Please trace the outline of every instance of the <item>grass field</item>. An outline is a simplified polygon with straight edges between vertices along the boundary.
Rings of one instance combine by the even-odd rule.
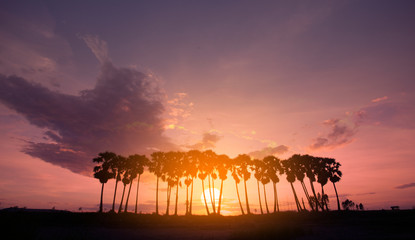
[[[124,214],[75,213],[54,211],[46,212],[38,212],[23,210],[17,211],[0,211],[0,221],[3,236],[12,236],[7,239],[253,239],[257,240],[262,239],[415,239],[415,211],[411,210],[391,211],[351,211],[315,213],[307,212],[302,213],[290,212],[284,212],[268,215],[230,216],[167,216]]]

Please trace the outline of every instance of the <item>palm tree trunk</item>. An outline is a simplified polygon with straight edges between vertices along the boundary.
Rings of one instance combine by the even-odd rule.
[[[101,193],[100,200],[100,205],[99,212],[102,213],[103,211],[103,195],[104,187],[104,183],[102,183]]]
[[[116,180],[115,188],[114,192],[114,196],[113,201],[112,210],[110,211],[114,212],[115,210],[115,202],[117,190],[118,181]],[[118,175],[117,178],[118,180]]]
[[[201,178],[202,182],[202,189],[204,200],[207,213],[207,215],[210,215],[206,199],[204,187],[204,180],[202,179]]]
[[[127,212],[129,198],[130,194],[133,181],[134,180],[131,180],[127,196],[125,206],[124,212]]]
[[[125,192],[126,184],[124,184],[122,195],[121,201],[119,207],[118,213],[120,213],[122,209],[122,205],[124,197]]]
[[[235,182],[237,194],[238,199],[240,207],[242,214],[243,215],[245,215],[242,205],[240,198],[238,187],[238,185],[236,181]]]
[[[189,214],[192,215],[192,207],[193,193],[193,180],[194,180],[192,177],[191,189],[190,204]]]
[[[209,184],[208,182],[209,189],[209,193],[212,206],[213,211],[214,215],[216,213],[213,199],[212,198],[212,190],[211,185],[210,174],[208,174],[208,180]]]
[[[337,200],[338,210],[339,212],[341,210],[340,207],[339,197],[338,196],[337,189],[334,182],[333,181],[333,185],[335,190]]]
[[[166,214],[164,214],[168,216],[169,215],[170,201],[171,192],[171,188],[170,184],[168,184],[167,193],[167,201]]]
[[[266,209],[267,210],[267,214],[271,213],[269,211],[269,209],[268,207],[266,194],[265,184],[263,184],[264,197]]]
[[[223,181],[221,178],[221,182],[220,193],[218,207],[218,212],[217,210],[218,215],[220,215],[221,205],[222,198],[223,186]]]
[[[290,183],[294,196],[297,207],[298,212],[302,211],[301,210],[301,206],[300,204],[296,193],[292,182],[290,182]]]
[[[176,189],[176,194],[175,198],[176,196],[175,203],[175,210],[174,215],[178,216],[177,215],[178,201],[178,194],[179,182],[177,179],[176,186],[177,184]]]
[[[323,204],[322,202],[323,208],[325,205],[326,211],[329,211],[327,204],[327,201],[325,199],[324,194],[325,196],[324,189],[323,185],[321,185],[322,192],[322,196]]]
[[[249,205],[247,191],[246,182],[244,179],[244,186],[245,192],[246,202],[247,210],[247,214],[250,214],[250,210]]]
[[[276,184],[277,183],[273,182],[274,198],[274,213],[275,213],[277,209],[278,213],[280,211],[279,207],[278,196],[277,191]]]
[[[137,188],[136,195],[135,210],[135,214],[137,214],[138,206],[138,199],[139,185],[141,174],[139,174],[138,177]]]
[[[188,200],[189,189],[189,185],[186,184],[186,210],[185,215],[188,215],[189,213],[189,200],[188,202],[189,198]]]
[[[309,204],[312,209],[313,212],[314,210],[314,204],[312,204],[309,194],[304,182],[302,181],[301,180],[301,184],[307,199]],[[306,209],[305,207],[304,205],[304,209]]]
[[[314,189],[313,180],[312,182],[310,178],[309,181],[310,179],[310,183],[314,197],[316,206],[316,210],[318,213],[320,204],[317,197],[317,196],[315,192],[315,187]],[[321,206],[322,210],[323,210],[323,209]]]
[[[158,196],[159,182],[159,177],[157,177],[156,192],[156,215],[159,215],[158,206]]]
[[[212,195],[211,195],[213,200],[212,202],[213,206],[213,210],[216,215],[216,208],[215,193],[214,180],[212,177]]]
[[[260,193],[259,181],[257,179],[257,185],[258,195],[259,199],[260,211],[263,216],[264,213],[263,212],[261,200]]]

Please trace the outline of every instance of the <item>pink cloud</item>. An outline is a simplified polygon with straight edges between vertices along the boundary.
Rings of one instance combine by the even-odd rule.
[[[332,149],[337,148],[350,143],[354,140],[353,138],[357,132],[357,125],[350,126],[343,122],[339,119],[331,119],[323,121],[323,125],[327,126],[331,128],[329,133],[324,136],[322,136],[315,138],[309,147],[312,150],[328,149]]]
[[[383,96],[385,97],[382,97],[371,100],[372,103],[375,103],[383,101],[388,99],[388,96]]]

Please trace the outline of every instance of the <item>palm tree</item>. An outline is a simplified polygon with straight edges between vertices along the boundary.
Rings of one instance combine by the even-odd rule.
[[[267,202],[267,198],[265,185],[269,183],[270,182],[270,178],[268,177],[266,173],[264,173],[261,179],[261,182],[263,186],[264,198],[266,208],[267,212],[268,215],[270,213]],[[275,186],[275,190],[276,192],[276,188]],[[274,210],[275,212],[275,209]]]
[[[186,186],[186,210],[185,215],[189,215],[189,187],[192,183],[191,173],[191,168],[190,159],[188,153],[184,153],[183,156],[182,163],[182,167],[183,175],[185,178],[184,182]]]
[[[250,179],[251,174],[249,171],[249,166],[250,166],[252,161],[249,155],[245,154],[241,154],[236,157],[238,159],[239,164],[238,169],[239,167],[239,173],[240,177],[244,180],[244,187],[246,200],[247,214],[250,214],[250,210],[249,205],[247,190],[246,182]]]
[[[151,155],[151,160],[149,164],[149,171],[155,174],[157,178],[156,187],[156,215],[159,215],[158,200],[159,180],[162,176],[163,172],[162,171],[165,160],[165,154],[166,153],[158,151],[160,152],[153,152]]]
[[[328,171],[329,166],[334,159],[326,158],[319,158],[319,166],[317,176],[317,182],[320,183],[322,191],[322,205],[325,206],[327,212],[329,210],[328,207],[327,203],[328,198],[326,194],[324,192],[324,186],[328,181],[330,176],[329,169]]]
[[[210,215],[209,209],[207,203],[205,191],[204,185],[204,181],[208,175],[208,170],[209,168],[206,159],[205,155],[201,153],[199,157],[199,172],[198,176],[202,183],[202,192],[204,199],[207,215]]]
[[[296,179],[293,162],[290,160],[286,160],[282,161],[282,164],[287,177],[286,178],[289,183],[290,183],[293,193],[297,208],[297,209],[299,212],[303,210],[302,209],[293,184],[294,183]]]
[[[192,212],[193,194],[194,179],[198,177],[199,162],[201,158],[201,152],[197,150],[191,150],[186,153],[189,163],[187,167],[188,167],[189,174],[191,179],[191,190],[190,199],[189,210],[188,212],[191,216]]]
[[[206,170],[208,177],[209,193],[213,211],[213,214],[216,214],[215,200],[214,189],[214,181],[217,177],[217,173],[216,175],[215,170],[217,163],[217,155],[212,150],[208,150],[203,152],[203,156],[205,161]],[[211,185],[211,180],[212,182],[212,188]]]
[[[233,165],[232,168],[232,176],[235,182],[237,195],[241,211],[242,215],[244,215],[245,214],[242,205],[240,198],[239,192],[238,185],[240,181],[240,177],[239,179],[235,165]]]
[[[174,174],[173,174],[176,181],[175,183],[176,187],[176,193],[175,206],[175,210],[174,215],[177,215],[178,209],[178,191],[179,185],[181,188],[181,180],[180,182],[181,176],[182,178],[184,174],[183,167],[183,159],[185,154],[182,152],[175,152],[174,155],[174,160],[173,162],[175,163],[174,170]]]
[[[312,205],[315,206],[315,210],[318,212],[319,207],[323,210],[323,206],[320,206],[320,202],[314,200],[318,199],[316,193],[313,182],[317,181],[316,180],[316,176],[319,168],[319,163],[318,165],[319,160],[318,158],[308,155],[303,155],[301,156],[302,160],[303,165],[304,163],[305,169],[305,173],[306,175],[309,179],[310,184],[313,194],[314,198],[310,197],[310,202],[314,204]]]
[[[227,174],[229,169],[230,159],[228,156],[223,154],[223,155],[218,156],[218,163],[217,168],[219,177],[221,180],[221,184],[219,198],[218,209],[217,214],[220,215],[221,206],[222,200],[223,187],[223,183],[227,178]]]
[[[124,210],[124,212],[127,212],[128,204],[128,202],[132,186],[133,180],[137,177],[138,173],[136,169],[135,168],[134,159],[129,156],[128,158],[127,156],[126,167],[126,174],[128,178],[127,184],[129,184],[129,187],[126,199]],[[120,208],[121,210],[121,206],[120,204]]]
[[[335,190],[337,200],[338,210],[339,211],[341,210],[340,205],[339,197],[338,196],[337,189],[335,183],[339,181],[340,181],[341,177],[342,177],[342,173],[339,169],[339,167],[342,165],[333,159],[332,159],[328,168],[329,174],[329,179],[333,184],[333,186]]]
[[[141,175],[144,171],[144,167],[149,165],[149,159],[144,155],[139,155],[138,159],[137,160],[138,179],[137,184],[136,198],[135,205],[135,212],[137,215],[138,203],[138,198],[139,186]]]
[[[142,155],[134,154],[135,155],[131,155],[127,158],[128,160],[128,168],[131,174],[131,179],[129,189],[127,196],[125,205],[124,212],[127,212],[129,198],[133,181],[138,176],[135,207],[135,212],[137,215],[138,197],[139,186],[141,175],[144,171],[144,167],[148,165],[148,160],[146,156]]]
[[[114,193],[113,202],[111,212],[115,212],[115,203],[117,190],[118,182],[121,181],[121,177],[125,170],[123,167],[123,165],[125,161],[125,157],[121,156],[122,155],[117,155],[110,163],[110,167],[113,173],[114,172],[116,176],[116,181]]]
[[[111,171],[109,162],[110,163],[112,159],[116,157],[116,154],[111,152],[106,152],[102,153],[99,153],[97,157],[93,159],[93,162],[95,162],[102,165],[95,166],[94,169],[94,177],[98,179],[102,185],[101,190],[100,205],[99,210],[100,214],[103,210],[103,198],[104,184],[110,179],[111,179],[115,177],[113,172]]]
[[[304,162],[305,158],[302,156],[298,154],[294,154],[289,160],[292,164],[294,173],[296,177],[300,182],[302,186],[304,192],[308,202],[313,211],[314,211],[314,204],[311,202],[309,194],[304,182],[304,180],[306,172],[306,165]],[[305,208],[305,204],[303,204],[304,210]]]
[[[262,179],[264,174],[264,163],[261,161],[257,159],[254,159],[253,162],[251,170],[254,171],[254,177],[256,178],[257,182],[257,186],[259,202],[260,210],[261,214],[264,214],[262,206],[259,183]]]
[[[177,185],[177,189],[178,187],[178,176],[177,172],[179,167],[177,166],[180,164],[180,160],[178,158],[179,154],[176,152],[171,151],[165,154],[166,158],[165,164],[163,165],[162,174],[162,180],[167,182],[168,183],[167,190],[167,200],[166,215],[169,215],[170,202],[171,198],[171,191],[173,187]],[[177,191],[176,191],[176,197],[177,195]]]
[[[125,191],[126,186],[129,184],[130,184],[132,176],[131,173],[130,169],[127,169],[124,173],[122,178],[123,188],[122,196],[121,201],[119,207],[118,213],[120,213],[122,210],[123,202]]]
[[[201,152],[197,150],[189,150],[185,155],[187,163],[185,166],[185,168],[191,181],[188,183],[192,185],[190,192],[190,200],[188,214],[192,216],[193,197],[193,193],[194,179],[197,178],[199,160],[201,156]]]
[[[276,157],[271,155],[264,158],[263,161],[265,165],[265,171],[264,176],[265,176],[270,179],[273,183],[274,197],[274,213],[278,212],[280,211],[279,206],[278,198],[277,189],[276,185],[280,180],[278,176],[284,173],[284,168],[282,167],[280,159]],[[264,181],[267,182],[267,180]]]

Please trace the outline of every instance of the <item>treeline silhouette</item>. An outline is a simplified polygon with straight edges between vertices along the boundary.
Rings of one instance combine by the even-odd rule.
[[[135,154],[126,157],[110,152],[99,153],[92,161],[99,164],[93,168],[94,177],[98,179],[102,185],[99,212],[103,212],[103,200],[104,184],[111,179],[115,179],[115,188],[111,212],[115,212],[115,201],[119,182],[123,182],[123,190],[118,212],[127,211],[133,181],[137,178],[137,187],[134,212],[137,213],[138,197],[140,178],[146,168],[156,176],[156,206],[155,213],[159,216],[159,189],[160,179],[167,184],[167,206],[165,214],[169,215],[171,191],[176,187],[174,215],[177,215],[178,197],[178,189],[183,181],[186,186],[186,215],[192,215],[193,191],[194,182],[198,177],[201,181],[203,196],[207,214],[220,215],[221,211],[223,184],[230,172],[235,183],[238,200],[242,215],[251,214],[246,183],[253,175],[257,182],[257,188],[261,214],[265,212],[262,206],[260,184],[262,184],[266,213],[270,213],[267,201],[267,192],[264,186],[271,182],[273,186],[273,213],[280,211],[278,199],[277,184],[284,174],[291,187],[298,212],[307,210],[304,200],[300,201],[293,184],[296,180],[300,182],[306,197],[307,205],[314,211],[329,211],[328,204],[328,196],[324,192],[324,186],[330,181],[333,185],[336,194],[338,210],[340,210],[340,204],[335,183],[341,179],[342,174],[339,168],[341,164],[332,158],[327,158],[296,154],[284,161],[274,156],[268,156],[262,159],[251,159],[250,155],[242,154],[232,159],[225,154],[219,155],[210,150],[205,151],[192,150],[185,152],[152,152],[150,160],[144,155]],[[242,179],[244,184],[246,209],[245,211],[240,198],[238,186]],[[215,204],[214,181],[220,178],[220,192],[218,202]],[[209,208],[205,192],[205,181],[208,177],[208,186],[212,213]],[[321,185],[321,194],[314,188],[314,182]],[[311,188],[311,193],[306,188],[306,176]],[[128,185],[128,191],[124,204],[124,195]]]

